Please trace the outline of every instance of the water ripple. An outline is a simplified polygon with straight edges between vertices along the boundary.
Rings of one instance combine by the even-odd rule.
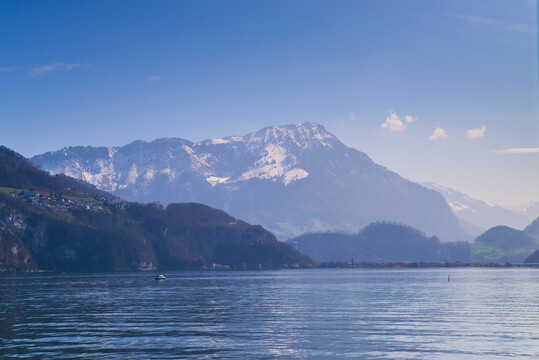
[[[368,359],[539,359],[539,271],[532,269],[451,269],[451,283],[447,282],[447,269],[372,269],[338,270],[319,269],[315,270],[241,272],[178,272],[167,274],[167,281],[155,282],[151,274],[139,273],[105,274],[37,274],[0,276],[0,358],[115,359],[124,358],[269,359],[282,358],[305,359],[347,358]]]

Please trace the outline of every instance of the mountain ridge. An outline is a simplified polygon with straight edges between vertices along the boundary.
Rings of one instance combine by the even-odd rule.
[[[107,148],[71,147],[35,156],[31,159],[33,163],[54,174],[62,173],[86,181],[125,199],[144,202],[159,201],[165,204],[172,202],[199,202],[224,210],[251,223],[260,223],[284,239],[308,231],[339,229],[355,231],[369,223],[377,221],[395,221],[408,224],[446,240],[470,240],[440,194],[405,179],[384,167],[375,163],[363,152],[346,146],[319,124],[305,123],[267,127],[246,135],[209,139],[195,143],[181,138],[162,138],[150,142],[136,141],[122,147]]]
[[[522,229],[529,223],[531,219],[521,214],[501,206],[473,198],[466,194],[445,186],[438,185],[431,182],[425,182],[421,185],[438,192],[444,197],[452,210],[461,222],[462,226],[466,229],[473,235],[479,235],[488,229],[498,225],[504,225],[516,228]],[[478,229],[473,229],[468,224],[474,225]]]
[[[340,262],[352,261],[377,262],[392,262],[396,261],[409,262],[434,262],[493,263],[497,264],[530,262],[539,263],[539,217],[523,230],[514,229],[504,225],[500,225],[490,228],[477,237],[473,243],[463,242],[442,243],[435,237],[428,237],[421,231],[405,225],[393,223],[376,223],[370,224],[357,233],[332,232],[314,233],[303,234],[287,241],[298,250],[321,262],[335,261]]]
[[[405,225],[390,223],[371,223],[357,233],[341,233],[333,232],[305,234],[287,241],[298,250],[319,262],[328,262],[335,261],[340,262],[347,261],[380,263],[387,262],[469,262],[471,257],[469,244],[465,242],[441,243],[436,236],[428,237],[421,231]]]

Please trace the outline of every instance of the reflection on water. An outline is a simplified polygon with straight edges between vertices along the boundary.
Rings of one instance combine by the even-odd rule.
[[[539,270],[529,269],[373,269],[329,270],[309,270],[242,272],[168,272],[166,281],[155,281],[150,273],[92,274],[58,275],[54,274],[0,275],[0,357],[67,358],[236,358],[267,359],[278,358],[441,359],[539,359]],[[447,273],[451,271],[451,283],[447,282]]]

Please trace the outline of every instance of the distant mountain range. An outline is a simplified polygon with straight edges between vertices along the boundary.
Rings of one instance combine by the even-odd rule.
[[[405,225],[388,223],[374,223],[367,226],[358,233],[350,234],[340,232],[313,233],[304,235],[288,240],[289,244],[293,246],[299,251],[308,255],[317,261],[322,262],[338,261],[342,262],[348,261],[378,263],[403,261],[408,262],[453,262],[457,261],[466,262],[471,260],[470,245],[466,242],[441,243],[437,237],[428,237],[420,231]]]
[[[445,198],[448,204],[459,219],[463,228],[470,234],[476,236],[484,232],[485,230],[498,225],[504,225],[515,228],[521,229],[525,227],[532,219],[536,218],[539,214],[534,217],[529,216],[508,209],[495,204],[488,203],[480,200],[474,199],[463,193],[450,188],[427,182],[421,185],[438,192]],[[528,212],[531,216],[532,211]]]
[[[274,268],[308,266],[314,265],[312,260],[276,239],[273,235],[260,226],[254,226],[230,216],[223,211],[200,204],[170,204],[165,208],[155,204],[144,204],[125,202],[89,185],[63,175],[51,176],[46,172],[36,168],[20,155],[0,145],[0,271],[46,270],[59,271],[113,271],[185,269],[211,268],[216,263],[218,267],[245,268]]]
[[[400,222],[422,230],[443,240],[472,240],[461,227],[457,218],[440,194],[403,178],[397,174],[375,163],[364,153],[346,146],[320,125],[312,123],[269,127],[247,135],[212,139],[196,143],[178,138],[159,139],[151,142],[137,141],[121,147],[70,147],[32,157],[32,162],[52,174],[63,174],[85,181],[124,199],[145,202],[158,201],[164,204],[175,202],[198,202],[222,209],[233,215],[252,223],[260,223],[283,239],[306,232],[339,229],[357,231],[369,223],[380,221]]]
[[[378,223],[370,224],[358,233],[350,234],[339,232],[309,233],[287,241],[298,250],[321,262],[339,261],[374,262],[393,262],[397,261],[410,262],[459,262],[494,263],[501,264],[506,263],[539,262],[539,252],[531,256],[539,247],[539,217],[522,231],[505,226],[495,226],[478,236],[473,243],[463,242],[456,242],[442,243],[435,237],[428,237],[420,231],[404,225],[387,223]]]

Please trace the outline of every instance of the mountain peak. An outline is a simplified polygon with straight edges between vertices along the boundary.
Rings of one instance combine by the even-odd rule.
[[[261,144],[276,143],[280,142],[298,146],[302,148],[306,148],[316,144],[321,144],[324,146],[330,146],[339,141],[336,137],[325,129],[323,125],[316,123],[306,122],[300,123],[273,126],[269,126],[257,131],[248,134],[244,136],[230,136],[222,138],[213,138],[199,142],[197,145],[219,145],[244,142],[254,144]]]
[[[296,146],[303,149],[311,148],[320,146],[327,147],[332,147],[340,141],[332,134],[327,131],[322,125],[316,123],[306,122],[305,123],[291,124],[267,127],[253,133],[244,136],[249,142],[258,143],[279,143],[290,146]]]

